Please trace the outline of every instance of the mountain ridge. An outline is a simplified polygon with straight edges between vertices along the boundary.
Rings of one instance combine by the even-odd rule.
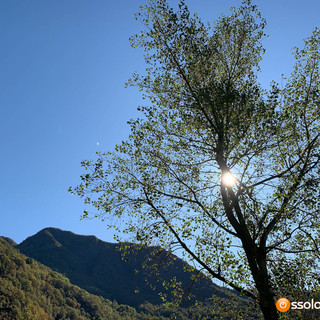
[[[93,294],[101,295],[105,298],[136,307],[146,302],[154,304],[161,304],[159,281],[169,283],[172,278],[176,277],[182,284],[183,289],[188,289],[192,282],[189,277],[198,271],[182,272],[187,265],[183,260],[174,255],[163,251],[162,256],[156,257],[164,262],[157,276],[160,281],[151,275],[150,282],[152,286],[158,284],[156,289],[152,289],[144,280],[150,275],[142,265],[155,249],[160,251],[160,247],[150,247],[139,250],[136,244],[127,244],[133,250],[126,257],[130,261],[124,261],[122,254],[118,249],[119,244],[102,241],[95,236],[79,235],[69,231],[49,227],[41,230],[20,243],[17,247],[22,253],[33,258],[68,277],[71,282]],[[227,291],[217,286],[210,280],[204,277],[200,281],[195,283],[191,291],[194,297],[192,303],[196,300],[204,301],[216,294],[222,297],[228,297]]]
[[[139,310],[128,305],[124,305],[89,293],[71,283],[69,279],[35,260],[22,254],[19,250],[8,243],[4,238],[0,236],[0,320],[117,320],[158,320],[175,319],[184,320],[205,319],[209,320],[218,319],[232,320],[245,319],[257,319],[255,312],[248,313],[248,304],[238,303],[237,296],[232,299],[222,299],[205,304],[183,308],[174,306],[154,305],[147,303],[140,306]]]
[[[132,319],[142,320],[175,318],[180,320],[195,319],[258,319],[255,306],[247,299],[240,297],[234,291],[220,287],[214,284],[205,277],[194,286],[195,294],[190,306],[183,304],[179,307],[172,305],[164,305],[159,296],[161,290],[153,289],[144,281],[150,269],[141,268],[141,263],[149,257],[152,248],[143,248],[137,251],[137,245],[126,243],[121,245],[132,247],[126,257],[129,261],[123,258],[120,251],[115,249],[120,244],[105,242],[94,236],[78,235],[72,232],[50,227],[41,230],[34,235],[27,238],[18,245],[11,239],[7,237],[0,237],[0,320],[17,319],[22,319],[22,316],[8,317],[8,309],[11,313],[23,315],[25,320],[59,319],[63,320],[72,319],[97,319],[101,320]],[[167,281],[174,276],[178,276],[178,280],[182,280],[182,285],[186,285],[192,273],[184,272],[183,268],[187,264],[175,256],[171,254],[159,256],[168,263],[167,268],[160,268],[159,273],[148,278],[152,281],[159,278],[158,289],[163,280]],[[169,286],[169,301],[171,292],[178,289]],[[139,294],[134,293],[135,289],[141,289]],[[198,297],[201,303],[194,305]],[[21,251],[29,251],[25,256]],[[53,269],[48,266],[49,262],[53,265]],[[41,259],[48,263],[41,264]],[[43,271],[48,276],[42,276]]]

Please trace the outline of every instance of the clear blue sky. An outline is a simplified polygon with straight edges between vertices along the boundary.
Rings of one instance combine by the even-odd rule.
[[[129,132],[126,121],[138,115],[136,108],[141,103],[141,95],[136,88],[125,89],[124,84],[133,72],[145,69],[141,51],[130,47],[128,38],[143,27],[134,18],[134,13],[138,11],[140,0],[69,0],[63,1],[35,0],[0,1],[0,106],[1,110],[0,125],[1,152],[0,163],[0,235],[8,236],[18,242],[46,227],[55,227],[81,234],[93,234],[106,241],[112,241],[112,234],[105,229],[104,223],[98,220],[80,221],[80,216],[84,208],[83,201],[67,192],[68,186],[79,184],[81,171],[80,162],[85,159],[94,159],[96,150],[112,150],[114,145],[127,137]],[[302,39],[310,35],[315,26],[320,26],[320,2],[312,0],[299,1],[295,0],[256,0],[257,4],[268,23],[267,32],[270,36],[264,41],[267,51],[262,66],[261,81],[265,87],[273,79],[279,82],[281,73],[289,74],[293,63],[291,48],[302,45]],[[204,21],[216,19],[221,13],[227,13],[230,6],[238,6],[241,1],[211,0],[187,0],[191,11],[197,12]]]

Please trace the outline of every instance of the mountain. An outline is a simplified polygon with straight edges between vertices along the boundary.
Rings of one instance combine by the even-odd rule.
[[[70,319],[77,320],[123,320],[132,319],[136,320],[159,319],[166,319],[161,317],[155,317],[138,314],[134,308],[127,306],[122,306],[101,297],[95,296],[76,286],[71,284],[67,278],[30,258],[23,255],[0,236],[0,320],[55,320],[59,319],[64,320]]]
[[[160,264],[158,274],[151,274],[151,268],[143,267],[144,263],[152,256],[153,252],[158,252],[160,248],[143,248],[139,250],[137,245],[125,244],[131,249],[125,260],[118,248],[118,244],[104,242],[93,236],[84,236],[54,228],[46,228],[22,242],[17,247],[22,253],[67,276],[71,282],[91,293],[111,300],[115,300],[119,303],[137,307],[147,302],[156,305],[161,304],[160,292],[164,292],[163,282],[170,283],[171,279],[175,277],[177,281],[181,283],[183,289],[188,290],[191,286],[191,292],[193,296],[192,303],[196,299],[203,302],[214,295],[224,298],[230,296],[230,292],[213,284],[211,280],[203,277],[192,286],[190,276],[198,271],[183,271],[188,265],[177,257],[165,251],[160,251],[147,265]],[[144,279],[148,279],[149,283]]]
[[[101,296],[93,295],[73,284],[65,276],[38,262],[33,258],[23,255],[17,248],[14,241],[4,237],[0,237],[0,320],[107,320],[164,320],[169,319],[186,320],[205,319],[209,320],[218,319],[230,320],[243,319],[261,319],[255,305],[248,300],[240,297],[230,290],[224,291],[217,286],[212,286],[216,293],[214,299],[185,308],[172,305],[152,304],[147,300],[148,294],[141,289],[140,297],[145,303],[141,304],[138,310],[132,306],[121,304],[114,300],[113,302]],[[81,236],[57,229],[46,228],[17,246],[51,259],[57,265],[68,266],[72,263],[76,277],[81,282],[80,272],[86,273],[78,264],[84,266],[86,254],[91,253],[91,258],[96,257],[95,264],[101,263],[106,268],[104,257],[99,259],[99,254],[110,254],[107,258],[108,264],[107,269],[92,268],[87,270],[87,274],[82,283],[96,291],[108,290],[109,295],[116,296],[120,287],[133,282],[139,283],[150,269],[146,268],[134,275],[135,280],[128,278],[128,269],[132,276],[132,270],[148,257],[153,250],[152,248],[146,248],[141,251],[134,246],[128,262],[122,260],[120,252],[116,249],[117,245],[104,242],[92,236]],[[164,278],[163,273],[170,271],[168,278],[175,274],[179,279],[186,273],[181,269],[185,264],[177,257],[168,268],[163,268],[159,275]],[[106,279],[116,277],[111,282],[113,286],[108,288],[104,283],[101,290],[96,281],[100,277],[101,283],[105,281],[110,284]],[[128,290],[124,298],[129,299],[138,295]],[[160,258],[168,263],[172,255],[166,260],[166,255],[157,258]],[[104,273],[109,271],[114,269],[114,274]],[[199,285],[200,294],[203,288]],[[73,271],[70,266],[68,272]],[[204,285],[209,280],[205,279]],[[127,270],[123,265],[127,264]],[[48,250],[48,254],[43,253]]]

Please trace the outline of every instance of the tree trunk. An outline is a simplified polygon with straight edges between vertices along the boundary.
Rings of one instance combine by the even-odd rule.
[[[274,299],[274,295],[272,292],[271,286],[269,282],[266,261],[266,257],[265,250],[254,248],[254,246],[250,244],[250,241],[244,241],[246,240],[242,240],[243,246],[247,255],[248,261],[255,284],[259,294],[259,305],[262,312],[265,320],[278,320],[279,316]]]
[[[279,319],[279,315],[277,311],[273,295],[272,294],[268,289],[261,290],[261,292],[258,288],[259,292],[260,300],[259,304],[265,320],[277,320]]]

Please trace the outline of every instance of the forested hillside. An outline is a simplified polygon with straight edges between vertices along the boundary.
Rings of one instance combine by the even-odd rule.
[[[135,320],[194,319],[255,319],[248,314],[254,314],[254,310],[248,309],[252,306],[230,292],[229,298],[223,298],[216,296],[214,301],[207,301],[202,304],[185,308],[174,306],[154,305],[147,301],[139,306],[138,310],[131,306],[120,304],[116,301],[111,301],[103,297],[91,294],[80,288],[70,283],[69,279],[45,266],[35,260],[20,253],[18,249],[10,245],[15,243],[11,239],[0,237],[0,320],[54,320],[59,319],[63,320],[72,319],[78,320],[87,319],[103,320],[107,319],[114,320],[131,319]]]
[[[0,237],[0,320],[49,320],[68,319],[79,320],[92,319],[99,320],[160,319],[162,318],[142,314],[138,314],[134,308],[122,305],[91,294],[76,286],[71,284],[67,278],[32,259],[23,255]]]

